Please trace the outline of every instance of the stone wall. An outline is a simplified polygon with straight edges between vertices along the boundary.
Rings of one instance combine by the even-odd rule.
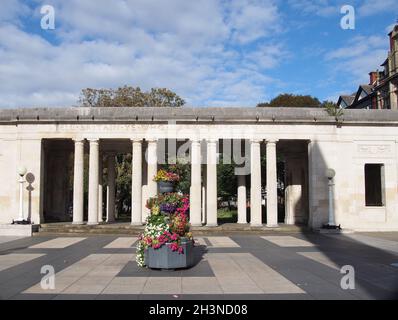
[[[340,123],[320,110],[287,110],[285,116],[282,110],[234,109],[209,109],[200,110],[188,109],[175,110],[167,116],[178,124],[168,124],[163,109],[158,114],[150,107],[136,119],[137,110],[127,110],[128,117],[123,119],[118,112],[118,116],[110,117],[110,110],[79,110],[69,109],[53,109],[45,116],[44,109],[21,110],[0,110],[0,223],[8,223],[18,215],[18,198],[19,194],[17,168],[21,165],[25,165],[30,175],[30,184],[25,184],[26,191],[24,200],[25,216],[29,214],[35,223],[43,222],[43,178],[45,161],[42,142],[46,139],[65,139],[73,143],[74,139],[100,138],[104,141],[108,139],[144,139],[148,140],[156,138],[187,139],[256,139],[262,140],[273,139],[281,141],[308,140],[308,218],[310,226],[316,228],[327,222],[328,212],[327,179],[325,175],[326,168],[332,168],[336,170],[335,185],[336,222],[349,229],[378,231],[385,230],[398,230],[398,198],[397,194],[398,172],[398,126],[398,112],[383,110],[356,110],[345,114],[344,122]],[[365,163],[382,163],[385,167],[385,187],[386,205],[382,207],[365,207],[364,167]],[[237,110],[244,112],[241,116],[236,114]],[[75,118],[80,115],[79,121]]]

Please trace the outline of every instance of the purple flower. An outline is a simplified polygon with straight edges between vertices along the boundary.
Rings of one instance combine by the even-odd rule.
[[[175,212],[176,210],[176,206],[174,204],[168,203],[164,203],[160,205],[160,208],[161,212],[168,213],[166,214],[171,214]]]

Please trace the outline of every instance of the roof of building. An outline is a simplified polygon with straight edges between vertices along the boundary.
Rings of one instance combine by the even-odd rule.
[[[338,104],[340,101],[340,99],[344,101],[348,107],[349,106],[350,106],[353,102],[355,98],[355,93],[351,94],[353,95],[344,95],[340,96]]]
[[[177,108],[155,107],[90,108],[78,107],[68,107],[66,108],[34,108],[0,109],[0,124],[32,123],[36,124],[45,123],[85,123],[146,123],[159,122],[163,123],[169,121],[193,123],[215,123],[219,122],[236,123],[284,123],[288,122],[303,123],[317,123],[321,122],[336,123],[335,117],[330,115],[322,108],[286,108],[282,107],[276,108],[272,107],[242,108],[222,107],[195,108],[185,107]],[[398,111],[388,110],[345,110],[341,120],[345,122],[364,122],[368,123],[389,122],[398,122]]]
[[[363,90],[367,95],[370,95],[373,91],[373,86],[371,85],[361,84],[359,88]]]
[[[353,101],[350,106],[350,107],[355,108],[356,105],[361,103],[368,99],[369,97],[373,95],[374,91],[373,90],[374,87],[375,86],[362,84],[363,85],[360,85],[356,93]],[[365,98],[360,98],[362,93],[363,92],[367,93]]]

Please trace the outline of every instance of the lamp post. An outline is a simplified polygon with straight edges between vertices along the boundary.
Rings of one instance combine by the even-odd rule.
[[[328,180],[328,195],[329,200],[328,217],[328,224],[323,226],[323,228],[328,229],[341,229],[340,226],[336,226],[334,216],[334,194],[333,190],[334,186],[334,178],[336,174],[335,170],[330,168],[329,167],[326,171],[326,176]]]
[[[27,171],[27,170],[24,166],[20,166],[18,169],[18,175],[20,176],[19,181],[19,206],[19,214],[18,218],[15,222],[18,224],[24,224],[28,221],[25,221],[24,217],[23,206],[23,185],[25,181],[24,177]]]

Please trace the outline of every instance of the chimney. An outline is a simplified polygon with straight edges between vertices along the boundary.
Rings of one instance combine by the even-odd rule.
[[[379,73],[378,71],[373,71],[369,73],[370,79],[370,83],[368,84],[373,85],[378,81]]]
[[[394,52],[394,43],[397,39],[395,38],[397,38],[398,30],[398,24],[396,24],[393,28],[393,30],[387,35],[389,35],[390,43],[390,52]]]
[[[390,52],[393,52],[394,50],[394,40],[392,34],[394,33],[392,32],[389,33],[390,45]]]

